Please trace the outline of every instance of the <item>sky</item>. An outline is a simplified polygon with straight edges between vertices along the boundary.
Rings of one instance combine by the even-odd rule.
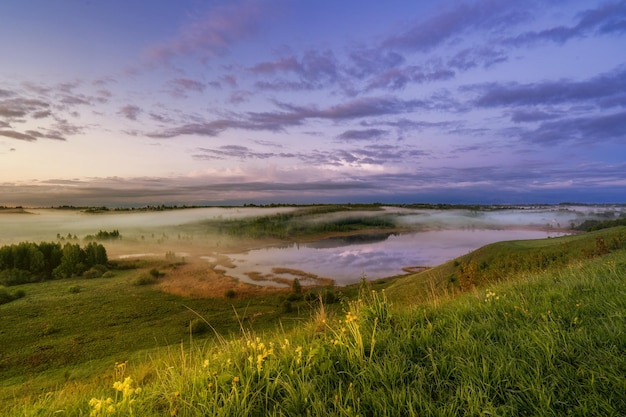
[[[507,204],[576,202],[593,203],[626,203],[626,1],[394,0],[187,0],[165,1],[141,0],[25,0],[0,2],[0,206],[136,206],[160,204],[213,205],[287,203],[411,202]]]

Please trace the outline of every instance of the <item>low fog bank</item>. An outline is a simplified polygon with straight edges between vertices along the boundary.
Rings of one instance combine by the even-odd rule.
[[[483,228],[487,229],[500,228],[540,228],[566,230],[570,230],[588,220],[608,220],[626,216],[626,207],[613,205],[583,206],[572,205],[568,206],[560,205],[557,206],[523,207],[502,209],[480,210],[455,209],[451,210],[418,210],[389,208],[388,211],[397,215],[397,221],[399,225],[412,226],[437,227],[446,229]]]
[[[122,236],[136,236],[144,234],[161,233],[174,230],[178,227],[209,220],[215,221],[275,214],[296,210],[292,207],[260,208],[249,207],[231,208],[212,207],[210,208],[194,208],[158,211],[115,211],[99,213],[88,213],[79,210],[63,209],[28,209],[24,213],[0,212],[0,243],[11,243],[16,241],[33,240],[50,240],[56,238],[57,234],[64,236],[71,234],[81,238],[89,234],[94,234],[101,230],[119,230]]]
[[[97,213],[87,213],[77,210],[45,209],[29,209],[26,213],[0,212],[0,244],[26,240],[54,239],[58,234],[62,236],[69,234],[81,237],[103,230],[118,229],[123,236],[169,232],[180,230],[192,231],[201,229],[202,223],[265,216],[296,211],[299,207],[240,207],[228,208],[212,207],[154,211],[129,211]],[[307,216],[303,221],[316,223],[333,222],[353,218],[370,218],[383,216],[398,226],[419,230],[430,229],[454,229],[477,228],[491,229],[508,228],[538,228],[564,230],[570,229],[588,220],[606,220],[626,216],[626,206],[593,205],[551,206],[472,210],[468,209],[416,209],[391,206],[383,207],[379,210],[354,210]]]

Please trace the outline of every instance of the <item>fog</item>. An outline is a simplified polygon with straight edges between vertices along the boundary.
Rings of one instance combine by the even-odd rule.
[[[540,238],[566,233],[586,220],[607,220],[626,215],[626,206],[570,206],[561,205],[482,210],[441,210],[386,207],[378,211],[349,211],[304,217],[301,221],[312,223],[337,221],[345,218],[383,216],[394,223],[403,233],[379,233],[327,239],[311,242],[278,243],[276,239],[249,240],[219,233],[207,226],[221,221],[290,212],[297,209],[293,207],[265,208],[256,207],[183,209],[164,211],[113,211],[101,213],[87,213],[76,210],[42,209],[28,209],[26,214],[0,210],[0,245],[25,241],[52,241],[69,236],[81,239],[100,230],[119,230],[122,240],[104,242],[110,257],[117,258],[149,257],[162,258],[168,253],[174,253],[188,262],[204,265],[226,276],[259,285],[281,285],[295,277],[314,283],[315,277],[332,279],[339,285],[356,282],[363,276],[373,279],[402,273],[402,268],[419,265],[434,266],[494,241]]]

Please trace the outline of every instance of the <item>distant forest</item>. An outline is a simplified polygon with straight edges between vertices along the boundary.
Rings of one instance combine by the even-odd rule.
[[[101,276],[107,270],[108,258],[106,250],[103,245],[92,241],[83,247],[76,243],[66,243],[62,246],[59,242],[45,242],[39,243],[23,242],[0,247],[0,285],[12,285],[78,276],[93,277]]]

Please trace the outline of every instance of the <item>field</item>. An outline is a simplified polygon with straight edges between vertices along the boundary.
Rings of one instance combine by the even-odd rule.
[[[160,253],[117,261],[108,278],[71,278],[7,287],[8,291],[22,290],[25,296],[0,306],[0,414],[5,415],[143,415],[487,415],[621,415],[626,413],[626,344],[626,227],[615,227],[561,238],[499,243],[487,246],[427,271],[347,287],[267,288],[224,279],[218,268],[187,261],[191,253],[206,253],[207,248],[264,245],[277,237],[260,236],[252,242],[222,232],[211,243],[199,242],[210,234],[178,227],[181,236],[172,237],[172,228],[154,236],[149,229],[135,231],[120,242],[105,242],[112,254]],[[258,230],[258,222],[245,221],[236,226],[237,235],[251,224]],[[185,244],[185,256],[172,245]],[[356,225],[349,226],[367,230],[372,223]]]

